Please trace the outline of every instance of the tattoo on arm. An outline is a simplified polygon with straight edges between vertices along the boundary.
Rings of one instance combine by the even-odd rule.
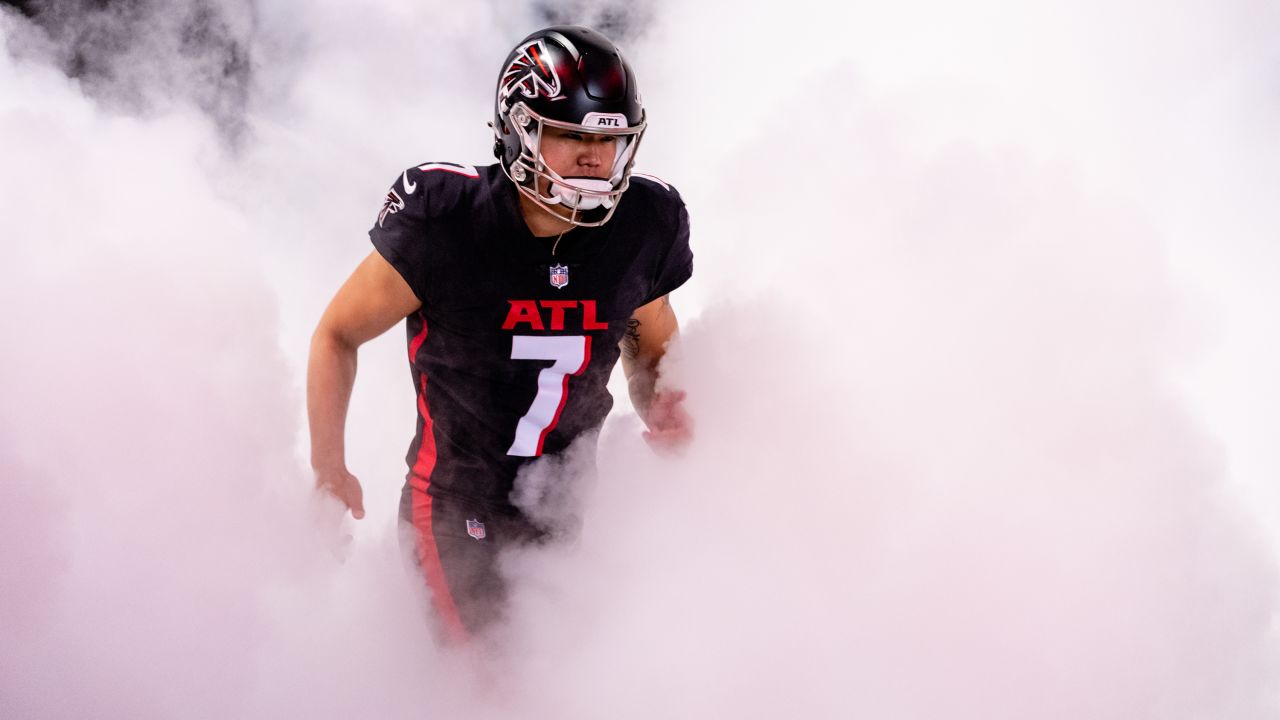
[[[632,318],[627,321],[626,326],[621,344],[623,353],[626,357],[633,358],[637,356],[639,351],[640,334],[639,330],[641,323],[638,319]]]

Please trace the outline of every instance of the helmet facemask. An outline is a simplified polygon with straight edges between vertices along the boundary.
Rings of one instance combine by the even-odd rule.
[[[535,112],[522,102],[515,102],[506,116],[521,144],[520,155],[505,170],[520,191],[549,213],[576,226],[592,227],[602,225],[609,220],[628,186],[635,154],[647,124],[642,120],[638,126],[625,128],[594,127],[548,119]],[[564,178],[547,164],[541,152],[540,143],[547,128],[555,128],[585,135],[607,135],[616,137],[613,163],[607,178]]]

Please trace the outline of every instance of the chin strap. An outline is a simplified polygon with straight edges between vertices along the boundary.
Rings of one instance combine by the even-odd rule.
[[[568,231],[574,228],[567,228],[558,235],[551,249],[551,254],[554,258],[555,255],[561,240]]]

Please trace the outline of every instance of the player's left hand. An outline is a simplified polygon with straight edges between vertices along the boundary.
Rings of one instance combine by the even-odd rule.
[[[656,450],[662,452],[677,450],[685,446],[692,440],[693,430],[692,419],[682,405],[687,393],[683,391],[664,391],[656,393],[643,419],[648,427],[643,436],[650,446]]]

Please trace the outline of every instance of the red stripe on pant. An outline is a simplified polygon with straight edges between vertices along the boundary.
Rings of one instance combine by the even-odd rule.
[[[448,586],[433,533],[432,520],[432,499],[428,491],[436,460],[436,450],[432,422],[426,396],[427,378],[424,372],[420,377],[418,408],[422,423],[422,437],[410,480],[412,492],[411,519],[416,532],[416,548],[418,561],[432,595],[433,604],[443,624],[447,641],[455,643],[465,642],[467,634]],[[411,365],[427,334],[426,316],[421,316],[423,324],[421,331],[410,343],[409,352]]]
[[[432,498],[427,492],[428,482],[415,475],[410,480],[413,494],[412,501],[412,521],[417,534],[416,542],[417,558],[431,592],[433,605],[443,625],[446,639],[452,643],[463,643],[469,638],[447,583],[434,538],[432,524]]]

